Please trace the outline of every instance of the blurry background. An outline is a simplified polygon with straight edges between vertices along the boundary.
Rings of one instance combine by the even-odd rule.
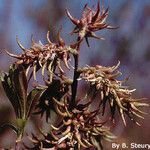
[[[119,26],[119,29],[115,30],[110,30],[98,32],[98,35],[105,37],[106,41],[101,41],[90,39],[91,46],[89,49],[84,41],[80,57],[80,66],[87,65],[94,65],[99,64],[109,66],[117,64],[119,59],[121,62],[120,69],[123,74],[123,77],[131,76],[127,84],[132,88],[136,88],[135,97],[146,97],[150,100],[150,27],[150,0],[105,0],[104,4],[105,8],[109,5],[109,16],[107,22],[114,26]],[[65,14],[65,10],[66,6],[70,10],[71,14],[78,19],[86,2],[91,6],[96,5],[97,0],[34,0],[30,1],[6,0],[0,0],[0,48],[1,52],[0,57],[0,70],[7,71],[10,63],[15,61],[4,53],[4,48],[8,49],[10,52],[19,54],[21,52],[16,43],[16,34],[22,43],[26,48],[30,47],[32,33],[36,41],[46,42],[46,33],[50,29],[52,42],[56,40],[55,36],[59,28],[62,24],[63,30],[61,34],[67,43],[71,43],[75,40],[76,36],[70,36],[69,33],[73,28],[72,24]],[[150,119],[150,115],[146,115],[144,121],[141,121],[142,127],[138,127],[129,121],[127,127],[123,127],[122,121],[117,120],[120,124],[115,126],[113,130],[118,136],[118,143],[122,142],[127,143],[135,142],[136,143],[146,143],[150,144],[150,125],[149,127]],[[2,87],[0,85],[0,124],[9,120],[14,116],[13,110],[3,91]],[[0,132],[0,146],[10,147],[14,141],[13,138],[16,136],[10,131]],[[109,150],[112,143],[106,145]]]

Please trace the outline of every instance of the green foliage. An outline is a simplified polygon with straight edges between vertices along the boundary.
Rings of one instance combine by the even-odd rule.
[[[44,90],[42,89],[33,89],[28,95],[27,91],[28,85],[27,79],[24,68],[22,67],[17,68],[16,65],[12,65],[11,67],[10,65],[9,73],[2,73],[1,76],[1,82],[6,94],[14,109],[16,116],[16,121],[15,121],[12,123],[5,124],[5,128],[7,126],[12,128],[17,134],[20,141],[23,135],[24,129],[27,123],[27,121],[30,116],[36,102],[37,101]]]

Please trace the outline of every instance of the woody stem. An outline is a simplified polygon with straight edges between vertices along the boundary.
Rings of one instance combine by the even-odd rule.
[[[72,94],[70,106],[70,109],[73,109],[75,105],[76,96],[77,94],[78,82],[77,78],[78,80],[80,73],[76,70],[78,70],[79,58],[79,53],[76,55],[74,55],[74,73],[73,82],[71,88]],[[77,48],[78,53],[80,49],[80,42],[79,45],[78,44]],[[80,38],[78,37],[77,41],[80,41]]]

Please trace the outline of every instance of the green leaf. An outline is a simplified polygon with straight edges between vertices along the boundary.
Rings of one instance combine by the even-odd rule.
[[[27,121],[28,120],[19,118],[15,120],[15,121],[7,123],[4,123],[4,124],[0,126],[0,131],[2,131],[6,128],[11,128],[15,133],[16,135],[17,133],[17,138],[16,142],[17,142],[21,141],[24,134],[24,131]]]
[[[29,117],[33,109],[33,108],[38,100],[39,100],[42,94],[44,93],[45,89],[33,89],[29,94],[27,98],[26,109],[26,116]]]
[[[22,68],[24,67],[16,68],[14,64],[10,69],[9,73],[13,87],[14,91],[16,94],[18,102],[20,107],[18,108],[20,111],[20,118],[24,118],[23,117],[25,118],[26,105],[27,95],[27,87],[28,83],[27,82],[27,78],[25,74],[25,70]]]
[[[13,88],[11,80],[9,75],[5,73],[2,73],[1,76],[1,82],[3,87],[6,94],[6,95],[10,101],[14,109],[16,116],[20,116],[20,112],[18,108],[19,108],[19,105],[17,96]]]
[[[14,124],[10,123],[6,123],[0,126],[0,130],[2,130],[2,131],[6,128],[10,128],[16,133],[18,133],[18,129]]]
[[[10,66],[9,73],[2,73],[1,78],[2,85],[4,89],[6,94],[10,101],[15,111],[16,117],[19,118],[25,118],[26,110],[27,92],[27,85],[28,87],[27,79],[24,68],[22,67],[18,67],[18,69],[15,65],[11,65],[13,66]]]

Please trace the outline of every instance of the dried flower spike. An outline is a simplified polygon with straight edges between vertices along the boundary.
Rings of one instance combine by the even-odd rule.
[[[75,150],[76,149],[80,150],[81,149],[88,149],[93,148],[102,149],[102,142],[101,144],[102,139],[109,141],[113,140],[116,138],[111,132],[110,134],[109,128],[104,126],[105,122],[99,121],[95,116],[99,115],[99,111],[98,109],[90,111],[88,108],[91,104],[92,102],[90,101],[85,104],[81,104],[81,100],[79,101],[80,103],[76,104],[76,105],[72,111],[71,112],[68,108],[69,104],[66,99],[62,101],[61,102],[54,98],[53,99],[54,103],[57,112],[59,116],[62,116],[62,120],[57,127],[55,125],[51,125],[52,129],[50,133],[49,134],[44,136],[46,140],[42,141],[43,145],[47,143],[47,147],[55,149],[62,148]],[[36,147],[41,145],[40,141],[37,137],[33,136],[29,139],[34,143],[35,147]]]
[[[60,29],[57,36],[58,38],[58,43],[52,43],[49,38],[49,31],[47,34],[47,39],[48,43],[44,45],[41,42],[37,43],[34,42],[33,38],[31,39],[32,43],[31,47],[28,49],[24,48],[24,47],[19,41],[17,37],[16,39],[19,46],[23,51],[24,52],[20,55],[11,54],[11,53],[6,50],[5,50],[8,55],[19,60],[16,61],[16,65],[20,66],[20,65],[24,67],[26,70],[26,75],[27,75],[30,69],[33,68],[33,72],[32,72],[31,76],[33,75],[35,81],[37,80],[36,77],[36,73],[40,68],[41,70],[41,75],[42,75],[44,80],[47,82],[51,83],[54,73],[54,69],[55,71],[57,67],[58,69],[60,74],[63,74],[64,72],[62,65],[62,62],[67,69],[70,69],[69,61],[70,57],[70,55],[76,55],[79,53],[76,51],[76,47],[79,43],[79,42],[69,45],[69,46],[65,44],[64,40],[60,37]],[[48,79],[45,79],[45,70],[49,71],[48,72]]]
[[[75,24],[75,28],[74,29],[71,33],[78,33],[79,38],[81,39],[85,38],[88,46],[89,46],[88,38],[90,37],[98,39],[103,39],[102,37],[98,37],[95,33],[97,31],[104,29],[114,29],[117,27],[113,27],[106,23],[106,20],[108,16],[108,7],[105,11],[102,7],[102,9],[100,12],[100,6],[99,2],[98,2],[96,11],[92,10],[91,8],[87,6],[87,3],[85,6],[82,15],[81,19],[77,19],[71,16],[71,15],[68,10],[66,10],[67,12],[68,17],[69,17],[73,24]]]
[[[138,125],[141,125],[136,121],[135,117],[142,118],[142,119],[145,118],[141,115],[145,114],[144,112],[139,109],[139,107],[144,106],[150,106],[147,104],[139,101],[144,99],[136,99],[132,98],[132,93],[136,90],[134,89],[131,90],[127,88],[122,84],[127,80],[121,81],[117,80],[117,77],[121,75],[121,72],[116,70],[119,67],[120,63],[119,61],[118,64],[116,66],[110,67],[106,67],[98,65],[94,67],[86,67],[80,70],[81,76],[80,74],[81,78],[82,79],[86,81],[90,84],[91,88],[95,90],[94,93],[100,94],[100,108],[102,104],[102,106],[103,110],[102,115],[104,115],[107,102],[109,103],[110,107],[111,116],[112,120],[114,120],[115,114],[118,109],[124,124],[126,126],[125,114],[135,123]]]

